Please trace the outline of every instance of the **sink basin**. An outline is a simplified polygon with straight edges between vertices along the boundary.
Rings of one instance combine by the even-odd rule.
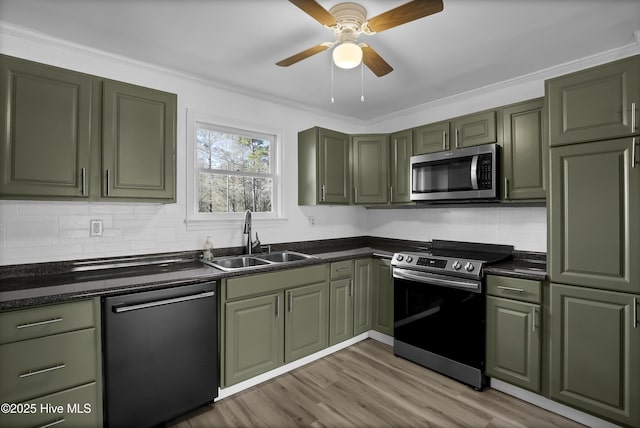
[[[259,259],[254,257],[244,256],[237,256],[235,257],[230,257],[214,259],[210,261],[205,261],[204,263],[225,271],[258,267],[270,264],[268,261]]]
[[[309,255],[290,251],[282,251],[280,252],[276,252],[264,254],[258,254],[254,257],[264,260],[275,263],[280,263],[296,261],[308,259],[314,257]]]
[[[224,271],[233,271],[265,267],[272,264],[292,262],[308,259],[315,257],[306,254],[289,251],[279,251],[271,253],[260,253],[253,255],[232,256],[215,258],[209,261],[202,261],[206,264]]]

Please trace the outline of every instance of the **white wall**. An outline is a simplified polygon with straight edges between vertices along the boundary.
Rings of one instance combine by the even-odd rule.
[[[372,132],[389,132],[543,95],[544,73],[416,108],[368,123],[360,123],[294,106],[241,94],[193,77],[53,39],[0,22],[0,53],[171,92],[178,94],[177,153],[177,203],[168,205],[123,203],[0,201],[0,265],[140,254],[200,249],[207,235],[211,236],[215,247],[242,246],[241,224],[213,228],[209,230],[188,230],[184,222],[186,215],[186,109],[209,114],[223,121],[262,124],[281,130],[283,149],[283,189],[285,221],[254,222],[254,230],[259,232],[262,243],[270,243],[366,235],[429,240],[433,238],[511,244],[522,250],[546,251],[546,221],[544,208],[461,208],[365,210],[361,207],[297,207],[297,132],[316,125],[349,133]],[[559,74],[638,52],[621,51],[554,69]],[[89,219],[103,219],[104,237],[89,237]],[[308,226],[307,216],[315,216],[316,226]]]

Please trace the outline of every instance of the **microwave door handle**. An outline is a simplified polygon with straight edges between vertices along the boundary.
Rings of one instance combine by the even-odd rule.
[[[471,179],[472,189],[474,190],[478,190],[478,176],[477,172],[478,160],[478,155],[474,155],[472,158],[470,175],[471,173]]]

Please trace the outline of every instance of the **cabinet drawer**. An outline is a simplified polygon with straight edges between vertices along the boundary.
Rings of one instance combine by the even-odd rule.
[[[94,306],[91,300],[37,307],[0,313],[0,345],[8,343],[76,330],[94,327]]]
[[[259,274],[254,274],[231,279],[227,280],[227,289],[226,291],[227,299],[233,299],[252,295],[269,293],[287,288],[322,282],[327,280],[328,276],[328,264],[312,266],[294,269],[290,269]]]
[[[52,393],[71,387],[96,381],[96,335],[95,328],[55,335],[8,344],[0,345],[0,378],[2,382],[0,386],[0,402],[15,402]]]
[[[488,275],[487,278],[487,293],[490,295],[529,302],[536,303],[541,303],[541,283],[538,281],[507,277]]]
[[[352,277],[353,273],[353,260],[345,260],[347,261],[333,262],[331,264],[331,272],[330,276],[331,280],[341,279],[348,278]]]
[[[20,428],[25,427],[97,427],[101,426],[100,409],[98,405],[98,396],[96,384],[92,383],[60,392],[48,395],[24,402],[22,408],[29,412],[0,414],[0,426]]]

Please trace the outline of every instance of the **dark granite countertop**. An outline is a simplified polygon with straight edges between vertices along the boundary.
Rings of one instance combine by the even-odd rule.
[[[159,254],[149,256],[116,258],[23,265],[0,266],[0,311],[122,293],[178,286],[219,280],[223,278],[351,259],[375,256],[389,258],[396,252],[421,250],[430,247],[430,242],[424,242],[365,237],[273,244],[272,251],[287,250],[302,252],[316,257],[310,259],[280,264],[273,264],[249,271],[224,272],[204,264],[199,260],[201,251]],[[514,259],[487,268],[487,273],[531,279],[542,279],[546,276],[544,258],[535,253],[514,254]],[[239,254],[243,248],[216,249],[216,256]]]

